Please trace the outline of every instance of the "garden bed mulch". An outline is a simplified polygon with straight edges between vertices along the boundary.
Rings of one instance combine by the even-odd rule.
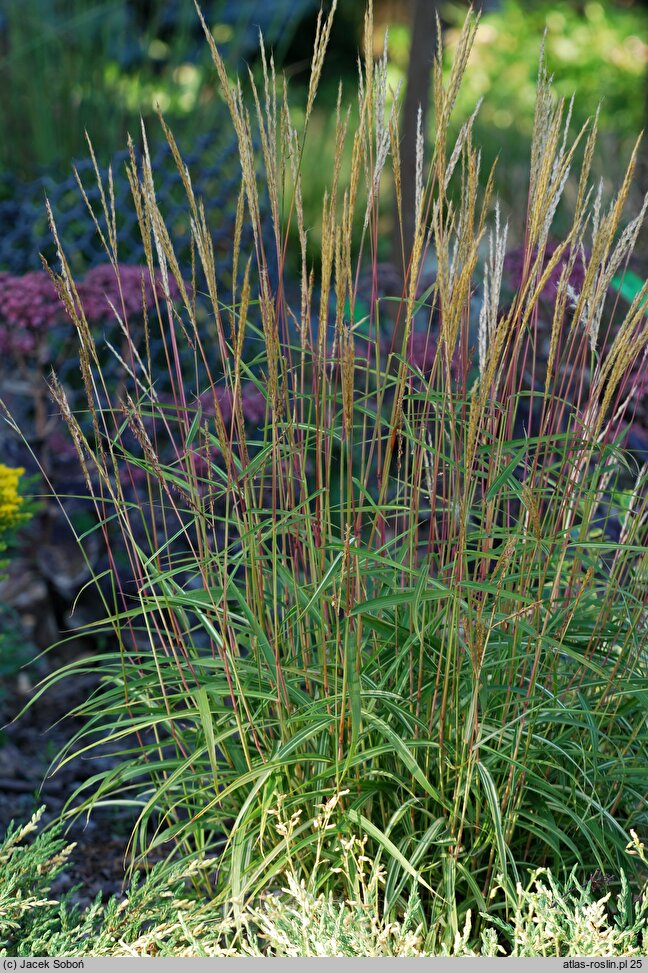
[[[77,757],[50,775],[52,760],[81,724],[79,720],[62,718],[72,707],[82,702],[98,683],[98,677],[93,674],[61,681],[25,711],[21,713],[36,689],[31,677],[40,678],[32,668],[5,682],[0,705],[0,828],[3,834],[12,820],[23,825],[42,804],[47,807],[39,825],[41,829],[59,815],[70,795],[92,775],[102,769],[115,766],[118,762],[107,747],[91,758]],[[100,892],[104,900],[113,895],[122,896],[128,840],[134,818],[118,808],[97,808],[89,818],[81,817],[71,823],[64,837],[77,845],[63,873],[54,882],[52,893],[57,898],[76,886],[80,886],[71,898],[82,906],[89,905]]]

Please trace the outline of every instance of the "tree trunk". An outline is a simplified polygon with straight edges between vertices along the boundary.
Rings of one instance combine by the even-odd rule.
[[[401,138],[402,230],[402,240],[396,199],[394,203],[394,227],[392,253],[393,263],[404,275],[409,261],[413,241],[415,221],[416,144],[419,105],[421,109],[422,130],[425,135],[429,108],[432,67],[436,51],[437,39],[437,15],[440,5],[439,0],[412,0],[412,35],[404,104],[402,109]]]
[[[637,203],[640,207],[644,195],[648,193],[648,73],[644,83],[644,133],[638,155],[636,175],[636,184],[640,193]],[[635,250],[635,256],[638,267],[644,274],[648,272],[648,221],[645,221],[640,231]]]

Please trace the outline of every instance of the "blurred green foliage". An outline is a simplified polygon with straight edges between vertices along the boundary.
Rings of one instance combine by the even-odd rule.
[[[550,2],[546,0],[524,3],[519,0],[503,0],[498,11],[485,14],[482,18],[470,64],[458,104],[467,113],[481,96],[485,97],[480,117],[482,128],[495,133],[512,131],[531,136],[540,41],[546,28],[545,50],[549,71],[555,73],[555,91],[568,99],[575,93],[574,119],[576,123],[593,113],[601,101],[601,129],[636,136],[644,124],[644,80],[648,63],[648,10],[642,6],[623,7],[610,3],[590,2],[583,4]],[[446,59],[450,63],[465,15],[465,5],[452,4],[446,13],[453,26],[446,34]]]
[[[503,201],[505,210],[520,212],[520,203],[526,198],[529,153],[533,122],[539,55],[545,29],[545,52],[548,69],[555,77],[555,91],[568,100],[575,94],[571,129],[576,130],[601,106],[599,123],[603,150],[596,175],[614,182],[637,136],[646,124],[646,77],[648,69],[648,8],[638,4],[556,2],[552,0],[501,0],[496,9],[483,14],[457,104],[455,131],[484,98],[474,129],[475,143],[482,147],[482,178],[484,182],[492,164],[497,160],[500,187],[507,186],[507,196]],[[456,2],[441,6],[448,27],[444,33],[445,66],[449,72],[467,5]],[[393,84],[405,78],[409,53],[409,30],[401,26],[390,30]],[[620,165],[605,166],[612,154]],[[435,121],[430,117],[430,132]]]
[[[86,129],[100,158],[107,158],[125,146],[127,131],[137,140],[140,117],[151,119],[158,105],[177,131],[197,135],[218,120],[222,102],[215,95],[214,72],[193,0],[1,0],[0,11],[0,168],[30,179],[43,168],[57,167],[67,175],[72,159],[87,158]],[[270,5],[258,0],[202,0],[201,9],[230,67],[246,72],[248,61],[255,62],[260,28],[275,51],[280,64],[299,26],[317,8],[316,0],[274,0]]]
[[[522,243],[518,238],[528,189],[528,168],[540,50],[545,32],[545,54],[549,72],[555,74],[555,92],[569,100],[575,94],[571,130],[576,131],[600,107],[600,155],[595,162],[594,176],[603,178],[608,191],[613,187],[639,133],[646,125],[646,86],[648,71],[648,8],[638,3],[561,2],[554,0],[503,0],[483,14],[465,78],[460,90],[451,132],[455,137],[479,100],[483,99],[474,130],[474,142],[482,148],[482,183],[486,181],[491,167],[497,160],[498,186],[504,215],[511,221],[511,242]],[[309,175],[303,186],[304,206],[309,226],[309,240],[314,253],[319,252],[321,201],[332,174],[335,139],[335,110],[338,83],[321,86],[304,153],[304,167]],[[390,83],[393,90],[405,84],[409,60],[411,33],[409,23],[388,21],[394,12],[375,0],[376,25],[374,48],[376,55],[382,51],[384,27],[389,25]],[[453,2],[440,5],[444,21],[444,63],[448,74],[461,28],[468,10],[468,2]],[[343,107],[351,100],[352,118],[356,117],[357,105],[346,94],[354,90],[356,65],[351,56],[335,64],[343,79]],[[386,207],[381,214],[382,231],[378,243],[380,259],[389,259],[393,214]],[[362,220],[353,234],[357,246],[361,242]],[[562,233],[564,216],[558,212],[555,228]],[[361,45],[361,28],[356,24],[355,43]],[[345,154],[345,169],[350,168],[350,145]],[[573,200],[567,187],[565,213]],[[363,9],[363,0],[354,0],[350,5]],[[429,119],[429,133],[434,129],[433,111]]]
[[[87,129],[100,160],[105,161],[124,145],[128,131],[138,140],[140,115],[148,122],[159,104],[181,144],[191,144],[192,137],[222,122],[222,105],[215,93],[214,74],[192,0],[3,0],[0,11],[0,168],[27,179],[54,165],[62,177],[69,173],[71,160],[88,157],[84,133]],[[645,91],[648,60],[648,9],[637,3],[503,0],[483,15],[456,114],[457,128],[483,97],[474,137],[482,149],[482,179],[498,158],[505,216],[517,212],[526,196],[528,156],[533,117],[539,51],[545,27],[548,68],[556,75],[555,90],[568,98],[576,91],[573,125],[578,127],[602,102],[600,122],[605,156],[626,157],[637,134],[645,125]],[[316,0],[203,0],[201,7],[230,68],[245,78],[248,62],[254,71],[259,27],[292,82],[308,79]],[[318,251],[322,196],[331,176],[338,78],[342,77],[346,92],[354,89],[357,69],[356,53],[361,43],[364,0],[345,0],[338,11],[331,44],[331,64],[327,65],[303,160],[310,177],[304,184],[304,201],[314,253]],[[390,23],[391,84],[406,80],[411,32],[406,23]],[[444,38],[446,63],[449,67],[468,4],[455,0],[440,7],[447,27]],[[395,13],[376,0],[376,53],[382,48],[382,23]],[[392,216],[385,209],[380,243],[382,256],[388,256]],[[156,123],[148,125],[149,137],[156,138]],[[615,177],[601,168],[595,175]]]

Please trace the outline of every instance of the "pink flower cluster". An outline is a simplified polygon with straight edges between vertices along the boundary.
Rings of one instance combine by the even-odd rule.
[[[55,288],[45,271],[36,271],[18,277],[6,272],[0,273],[0,356],[15,355],[22,357],[32,354],[38,346],[41,338],[62,316],[62,308]]]
[[[523,247],[509,253],[504,259],[504,269],[505,287],[515,293],[521,285],[524,266],[525,252]],[[541,296],[543,300],[551,303],[555,302],[559,282],[564,268],[568,261],[568,252],[565,252],[552,271],[543,289]],[[572,270],[569,283],[576,293],[580,293],[584,280],[584,269],[581,259],[577,258]],[[547,266],[558,245],[551,242],[546,245],[542,266],[543,270]],[[536,259],[537,253],[533,252],[532,261]]]
[[[411,343],[408,343],[407,356],[412,365],[419,369],[424,373],[428,372],[432,366],[436,355],[437,347],[437,343],[436,336],[428,333],[414,333],[411,339]]]
[[[416,331],[411,335],[406,347],[405,354],[406,359],[410,364],[424,373],[430,372],[437,351],[438,337],[436,329],[431,328],[425,332]],[[355,355],[356,365],[361,369],[368,361],[371,368],[375,360],[375,338],[370,341],[362,337],[355,342]],[[380,348],[381,358],[385,361],[392,348],[392,335],[386,335],[381,339]]]
[[[242,409],[245,422],[249,425],[255,427],[263,423],[266,412],[266,400],[264,394],[251,382],[244,382],[241,387]],[[209,417],[215,415],[214,395],[218,403],[227,429],[232,419],[233,395],[231,388],[218,387],[213,390],[208,390],[200,395],[200,402],[204,415]]]
[[[164,294],[160,275],[156,275],[155,285],[147,268],[135,265],[119,265],[118,277],[111,264],[102,264],[88,271],[78,287],[78,294],[86,316],[89,322],[101,321],[113,315],[111,304],[121,316],[139,315],[142,311],[142,295],[149,311],[154,307],[155,295],[161,300]],[[178,286],[173,278],[169,278],[169,289],[172,300],[176,300],[180,293]]]
[[[52,327],[66,320],[65,310],[47,273],[43,270],[19,276],[0,271],[0,355],[22,358],[34,354]],[[161,299],[163,291],[159,276],[153,281],[147,268],[134,265],[120,265],[118,276],[111,264],[104,264],[89,270],[78,286],[78,294],[87,319],[91,324],[104,321],[113,315],[111,303],[121,316],[140,315],[142,311],[142,292],[148,308],[154,304],[155,292]],[[179,289],[175,281],[169,280],[170,294],[174,301],[179,295]]]

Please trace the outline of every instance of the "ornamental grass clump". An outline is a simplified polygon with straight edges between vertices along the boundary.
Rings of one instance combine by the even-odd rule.
[[[158,334],[165,350],[164,401],[144,343],[132,341],[123,315],[128,378],[118,396],[102,381],[100,347],[57,237],[61,267],[51,274],[77,332],[88,419],[83,427],[55,379],[52,391],[71,430],[106,543],[114,603],[96,631],[112,635],[96,662],[104,681],[79,712],[86,721],[60,760],[109,741],[121,758],[117,769],[97,773],[69,802],[72,810],[120,800],[140,813],[132,839],[138,853],[163,847],[171,858],[219,856],[218,869],[196,876],[209,896],[243,910],[293,862],[306,875],[317,865],[316,808],[340,793],[340,843],[328,849],[314,894],[337,894],[345,836],[367,835],[367,854],[384,872],[384,916],[404,916],[413,881],[420,897],[412,921],[430,947],[449,949],[471,916],[504,909],[529,867],[547,867],[556,876],[620,873],[631,828],[645,829],[647,783],[647,471],[625,447],[647,365],[646,285],[621,314],[608,297],[609,282],[627,263],[645,212],[625,213],[637,149],[610,201],[589,181],[598,121],[571,133],[570,107],[556,99],[541,61],[519,284],[512,299],[499,300],[508,237],[495,200],[496,171],[480,186],[480,156],[468,117],[455,144],[448,143],[448,126],[478,24],[469,16],[448,78],[434,65],[435,134],[430,146],[419,133],[414,239],[399,268],[403,290],[381,298],[377,246],[387,169],[400,200],[398,107],[387,82],[387,54],[374,61],[372,12],[368,8],[354,127],[339,95],[335,160],[322,205],[322,249],[314,260],[302,206],[302,154],[334,14],[319,19],[303,124],[295,128],[287,88],[264,50],[262,80],[233,83],[206,28],[220,85],[240,145],[241,185],[232,253],[233,296],[223,303],[210,230],[171,132],[165,129],[184,182],[195,245],[192,267],[178,266],[171,228],[158,204],[145,134],[141,163],[132,147],[129,176],[151,277],[162,283],[146,310],[146,334]],[[575,206],[565,239],[550,238],[567,181],[574,181]],[[103,188],[107,256],[118,273],[118,242],[109,186]],[[284,272],[293,225],[301,247],[298,286]],[[274,241],[270,254],[260,215],[260,186],[269,190]],[[293,830],[289,847],[271,811],[277,791]],[[264,403],[249,423],[243,390],[250,382]],[[352,248],[352,224],[359,209],[365,226],[360,251]],[[260,354],[243,354],[249,333],[262,342]],[[432,255],[437,265],[433,284],[420,286]],[[244,223],[254,230],[250,253],[240,245]],[[552,303],[540,300],[559,265]],[[358,293],[361,267],[369,265],[367,294]],[[82,659],[49,680],[71,677]],[[340,164],[349,143],[351,171]]]

